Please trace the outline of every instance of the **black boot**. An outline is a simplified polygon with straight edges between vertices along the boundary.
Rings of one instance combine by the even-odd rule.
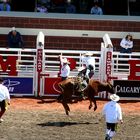
[[[81,97],[84,101],[86,98],[86,97],[82,91],[81,96]]]
[[[107,133],[105,139],[106,140],[111,140],[109,135]]]

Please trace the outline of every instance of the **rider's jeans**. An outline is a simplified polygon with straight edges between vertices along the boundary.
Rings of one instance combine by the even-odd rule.
[[[86,77],[89,78],[89,76],[90,70],[88,68],[86,71]]]

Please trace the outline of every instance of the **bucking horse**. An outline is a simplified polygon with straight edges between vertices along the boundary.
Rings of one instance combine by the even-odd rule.
[[[91,109],[93,107],[92,103],[94,103],[94,112],[97,108],[96,99],[95,100],[95,95],[98,95],[99,92],[106,91],[112,94],[114,94],[114,88],[112,84],[108,83],[103,83],[99,81],[91,79],[90,78],[89,82],[86,87],[82,88],[81,89],[82,85],[81,87],[83,80],[79,78],[81,77],[77,77],[73,78],[69,78],[65,80],[58,83],[58,86],[61,87],[62,91],[62,92],[58,98],[58,101],[61,102],[65,110],[65,112],[68,116],[69,115],[70,109],[68,105],[68,104],[72,99],[72,98],[74,95],[83,99],[83,95],[88,99],[90,103],[89,105],[89,109]]]

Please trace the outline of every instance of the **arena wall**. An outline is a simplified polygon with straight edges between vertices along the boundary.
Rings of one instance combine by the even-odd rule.
[[[53,49],[76,50],[92,50],[99,51],[100,49],[100,45],[102,41],[102,37],[105,33],[109,33],[111,39],[114,46],[114,50],[119,51],[120,48],[119,45],[121,39],[123,36],[124,38],[127,33],[131,33],[134,37],[134,51],[136,52],[140,51],[140,46],[139,48],[140,40],[140,17],[136,16],[109,16],[105,15],[99,16],[92,15],[76,14],[55,14],[50,13],[46,14],[44,13],[13,12],[1,12],[0,19],[0,31],[2,31],[0,37],[0,47],[6,47],[7,45],[7,34],[11,27],[15,26],[21,33],[25,42],[25,47],[28,48],[35,48],[36,39],[36,35],[37,35],[39,30],[42,30],[46,32],[45,41],[45,49]],[[79,34],[81,35],[77,35],[77,32],[81,33]],[[51,32],[52,30],[56,32]],[[64,31],[63,33],[62,35],[62,31]],[[33,33],[36,32],[36,34]]]

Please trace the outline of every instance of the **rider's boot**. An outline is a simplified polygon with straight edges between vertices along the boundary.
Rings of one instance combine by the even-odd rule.
[[[87,85],[89,82],[89,78],[86,79]]]
[[[86,95],[85,97],[84,93],[81,93],[81,97],[84,101],[86,99]]]
[[[109,140],[109,135],[107,134],[106,133],[105,140]]]

